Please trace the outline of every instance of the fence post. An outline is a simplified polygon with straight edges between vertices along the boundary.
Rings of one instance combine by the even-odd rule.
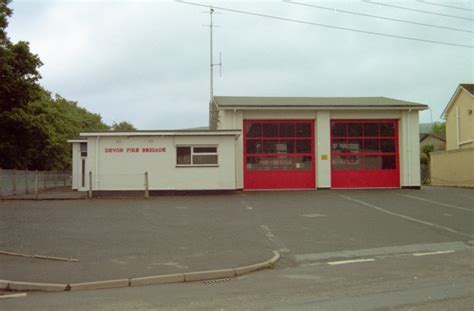
[[[12,192],[15,197],[16,193],[16,171],[17,170],[13,169],[13,173],[12,184],[13,182],[12,188]]]
[[[4,196],[3,195],[3,171],[1,167],[0,169],[0,197]]]
[[[90,170],[89,175],[89,185],[88,198],[92,198],[92,173]]]
[[[26,194],[29,194],[29,189],[28,174],[28,169],[26,169],[25,172],[25,182],[26,190]]]
[[[38,170],[35,170],[35,178],[34,191],[35,199],[38,199]]]
[[[145,172],[145,198],[149,198],[149,187],[148,176],[148,172]]]
[[[46,179],[47,173],[46,171],[42,171],[43,181],[43,190],[45,190],[47,185],[46,182],[47,184]]]

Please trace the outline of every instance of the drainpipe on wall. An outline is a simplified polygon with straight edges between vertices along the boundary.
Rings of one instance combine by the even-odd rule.
[[[100,138],[98,135],[96,138],[96,159],[95,176],[96,190],[99,190],[99,153],[100,155],[99,144]]]
[[[456,136],[457,146],[459,149],[460,143],[460,122],[459,107],[456,107]]]

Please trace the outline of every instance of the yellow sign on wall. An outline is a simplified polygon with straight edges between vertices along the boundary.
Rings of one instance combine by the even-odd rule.
[[[326,154],[322,154],[321,156],[321,160],[328,160],[328,155]]]

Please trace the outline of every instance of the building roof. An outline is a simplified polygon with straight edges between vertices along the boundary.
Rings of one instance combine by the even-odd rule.
[[[128,137],[135,136],[238,136],[241,134],[241,130],[207,130],[201,129],[187,130],[146,130],[124,131],[91,131],[81,132],[79,136],[84,137],[112,136],[124,136]]]
[[[470,96],[474,96],[474,84],[470,83],[463,83],[459,84],[452,96],[450,100],[443,111],[441,117],[446,117],[446,115],[455,101],[462,90],[463,90],[469,94]]]
[[[474,84],[466,84],[464,83],[459,85],[462,87],[468,92],[472,95],[474,95]]]
[[[439,135],[431,133],[421,133],[420,136],[420,142],[421,142],[425,139],[430,136],[435,138],[444,142],[446,141],[446,138],[442,136],[446,136],[444,135]]]
[[[383,97],[252,97],[230,96],[215,96],[214,101],[218,107],[223,109],[230,108],[296,108],[327,109],[359,109],[363,108],[372,109],[414,109],[423,110],[428,108],[427,105]]]

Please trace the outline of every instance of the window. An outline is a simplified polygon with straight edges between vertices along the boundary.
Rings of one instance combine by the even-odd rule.
[[[393,170],[397,169],[398,156],[396,126],[396,121],[389,121],[375,120],[371,121],[355,120],[334,120],[331,121],[332,149],[332,168],[335,170]]]
[[[82,143],[84,142],[80,143],[80,151],[81,157],[86,157],[87,155],[87,143]]]
[[[176,162],[178,166],[216,166],[218,163],[217,146],[178,146],[177,148],[177,162]]]
[[[263,120],[261,121],[246,121],[245,126],[245,140],[244,147],[246,167],[247,171],[311,171],[313,168],[313,124],[309,121],[298,120],[292,121],[287,120],[283,121]]]

